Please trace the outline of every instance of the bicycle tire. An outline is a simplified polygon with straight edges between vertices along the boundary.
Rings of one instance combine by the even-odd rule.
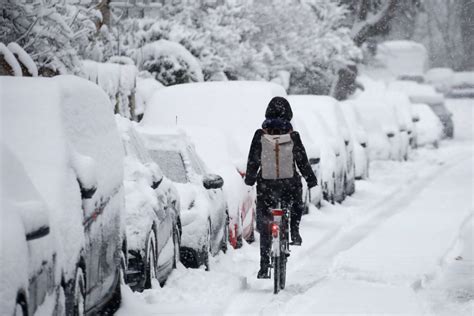
[[[278,294],[279,290],[280,292],[281,283],[280,285],[281,279],[281,256],[275,256],[273,257],[274,273],[274,294]]]
[[[286,267],[287,259],[286,255],[285,255],[281,257],[280,264],[280,289],[282,289],[282,291],[285,287],[286,281]]]

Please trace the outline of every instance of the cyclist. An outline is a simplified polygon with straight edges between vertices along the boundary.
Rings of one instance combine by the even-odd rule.
[[[284,97],[274,97],[269,103],[265,114],[265,118],[261,129],[256,130],[251,144],[248,159],[245,180],[246,185],[252,186],[257,182],[257,229],[260,233],[260,269],[256,278],[269,278],[271,240],[270,223],[272,219],[271,208],[275,208],[280,201],[282,207],[290,209],[291,240],[293,245],[301,245],[302,239],[299,233],[299,226],[304,207],[302,196],[301,172],[310,189],[317,185],[317,179],[308,161],[307,155],[298,132],[294,131],[290,122],[293,116],[289,102]],[[298,167],[300,173],[296,172]]]

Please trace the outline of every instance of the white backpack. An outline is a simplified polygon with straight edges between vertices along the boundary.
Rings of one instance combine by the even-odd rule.
[[[261,160],[262,178],[270,180],[293,178],[294,174],[293,142],[290,134],[276,135],[272,135],[264,134],[261,139],[261,144],[262,148],[261,155]]]

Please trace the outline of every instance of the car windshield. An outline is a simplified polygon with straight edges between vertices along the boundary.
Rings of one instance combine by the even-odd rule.
[[[188,179],[186,173],[184,162],[180,153],[175,151],[157,150],[151,150],[150,153],[153,160],[159,165],[166,177],[177,183],[187,183]]]

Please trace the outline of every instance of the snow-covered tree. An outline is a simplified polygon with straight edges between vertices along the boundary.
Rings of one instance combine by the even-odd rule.
[[[0,17],[0,41],[5,43],[16,42],[30,55],[38,66],[40,75],[52,75],[62,73],[80,73],[80,60],[77,52],[83,47],[87,46],[90,36],[96,32],[94,21],[99,17],[95,8],[87,9],[83,6],[71,5],[66,1],[60,0],[35,0],[31,2],[12,0],[5,0],[0,3],[0,9],[3,13]]]

